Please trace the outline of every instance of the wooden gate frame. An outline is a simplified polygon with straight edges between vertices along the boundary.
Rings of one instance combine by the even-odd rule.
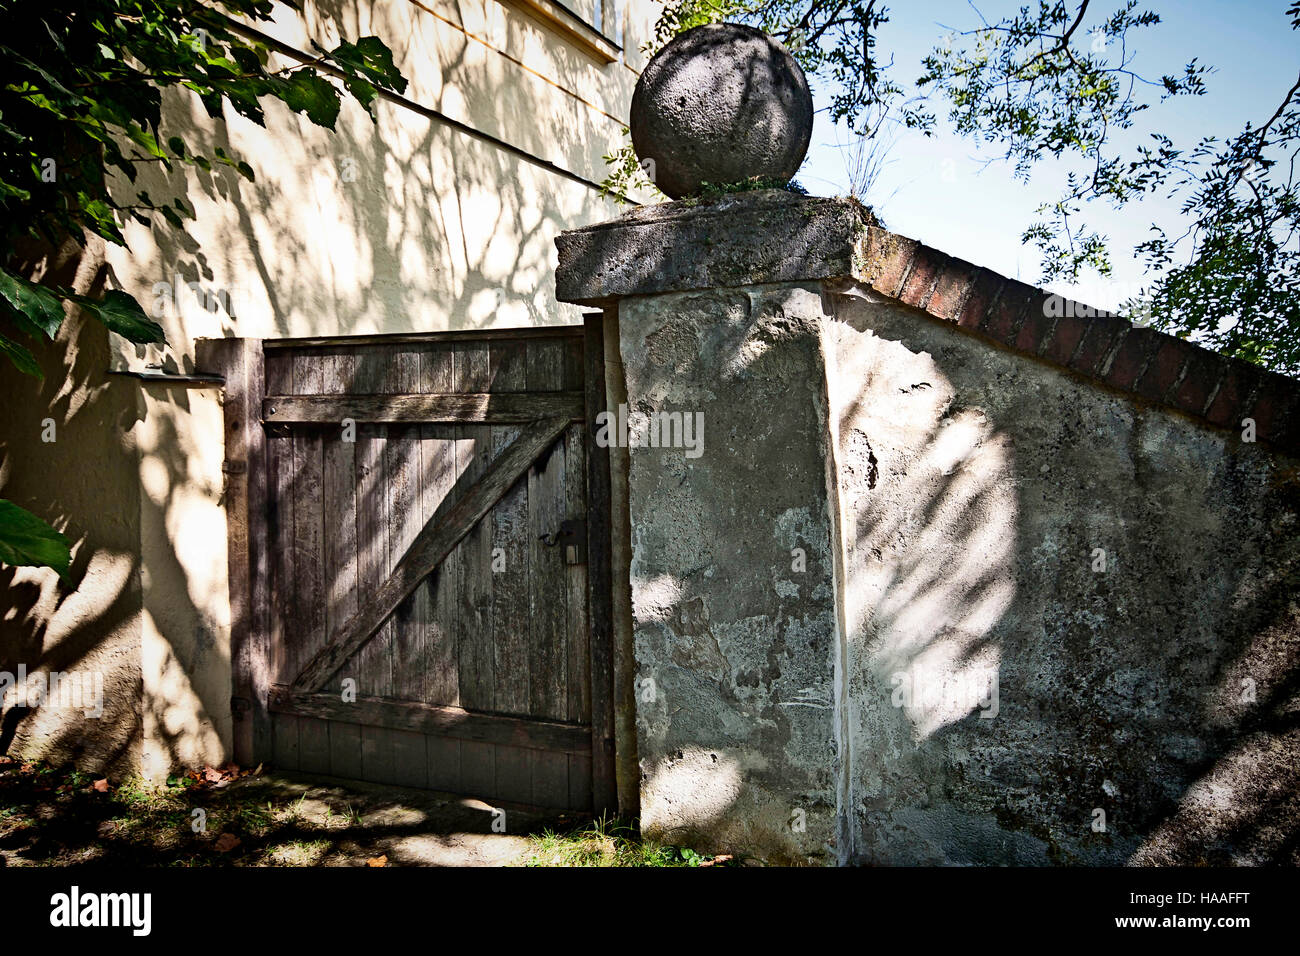
[[[272,403],[265,394],[264,349],[463,341],[548,334],[546,328],[301,339],[199,339],[196,367],[224,378],[225,477],[231,640],[233,756],[243,766],[271,759],[271,710],[334,717],[332,695],[318,693],[333,672],[371,636],[396,606],[512,486],[523,458],[523,472],[576,418],[584,418],[587,471],[587,549],[591,723],[590,740],[574,740],[574,726],[467,712],[459,708],[365,702],[368,722],[492,742],[540,745],[552,750],[591,753],[593,813],[615,812],[611,500],[609,450],[595,442],[596,416],[606,405],[602,314],[583,316],[584,393],[532,398],[526,408],[508,393],[476,395],[279,397]],[[269,481],[265,425],[269,422],[338,422],[344,417],[378,421],[411,420],[425,422],[524,424],[520,434],[451,509],[439,527],[425,526],[377,596],[334,632],[289,689],[270,682],[270,562],[267,514]]]

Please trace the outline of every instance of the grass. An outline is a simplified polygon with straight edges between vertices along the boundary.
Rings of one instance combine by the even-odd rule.
[[[683,202],[688,206],[693,206],[713,203],[729,195],[751,191],[776,189],[807,196],[807,190],[796,181],[785,181],[755,176],[735,183],[717,183],[703,182],[697,195],[685,198]]]
[[[529,838],[533,846],[532,853],[521,865],[532,867],[693,867],[738,864],[729,856],[712,857],[700,854],[689,848],[666,845],[642,838],[634,826],[626,822],[607,818],[600,818],[584,826],[567,831],[546,830]]]

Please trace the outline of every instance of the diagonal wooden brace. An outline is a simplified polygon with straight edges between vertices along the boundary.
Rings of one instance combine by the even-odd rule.
[[[395,567],[391,575],[361,607],[332,633],[324,646],[316,653],[293,683],[294,692],[315,692],[321,690],[346,661],[370,640],[386,619],[447,556],[540,456],[563,434],[569,423],[568,417],[537,420],[523,428],[518,436],[488,467],[482,476],[446,514],[445,518],[435,526],[432,522],[424,527]]]

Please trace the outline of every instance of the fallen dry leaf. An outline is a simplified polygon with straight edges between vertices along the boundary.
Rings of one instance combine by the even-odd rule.
[[[367,859],[367,867],[386,867],[388,859],[386,855],[381,855],[381,856]]]
[[[718,855],[709,860],[703,862],[698,865],[701,867],[709,867],[733,860],[733,856],[729,854],[724,854],[722,855]]]
[[[214,844],[214,848],[221,853],[226,853],[241,845],[241,840],[232,833],[226,832],[219,835]]]
[[[104,793],[108,792],[109,786],[107,778],[103,778],[94,781],[92,785],[93,790],[97,792]]]

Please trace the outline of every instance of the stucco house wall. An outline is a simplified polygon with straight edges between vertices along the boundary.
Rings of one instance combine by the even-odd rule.
[[[603,37],[545,0],[329,0],[305,3],[301,15],[282,6],[266,35],[279,44],[281,67],[311,59],[308,37],[326,46],[367,35],[382,37],[410,85],[401,97],[377,99],[371,116],[347,100],[332,133],[275,103],[267,104],[265,129],[229,112],[215,123],[188,92],[165,96],[166,127],[197,149],[215,144],[256,170],[252,184],[228,170],[144,174],[123,196],[146,189],[154,199],[182,197],[197,215],[185,234],[131,223],[124,229],[130,249],[108,248],[86,260],[87,280],[131,291],[166,330],[166,347],[135,347],[94,327],[71,321],[47,356],[44,383],[6,375],[0,388],[12,413],[0,427],[4,448],[3,495],[55,521],[77,542],[73,584],[60,584],[50,571],[6,568],[8,603],[0,634],[6,667],[105,668],[113,700],[92,729],[66,711],[7,709],[3,725],[9,752],[165,776],[171,766],[219,763],[229,756],[231,719],[221,390],[209,384],[146,381],[113,371],[195,373],[195,341],[205,336],[277,337],[448,330],[572,323],[580,313],[555,301],[553,238],[563,229],[606,217],[617,208],[597,187],[608,171],[601,156],[621,145],[623,122],[659,4],[643,0],[603,4]],[[41,422],[53,415],[60,430],[55,443],[40,443]]]

